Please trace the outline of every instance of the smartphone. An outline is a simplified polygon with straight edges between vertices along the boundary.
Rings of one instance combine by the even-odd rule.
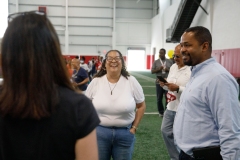
[[[160,80],[159,81],[166,83],[169,83],[165,80],[167,79],[165,79],[161,76],[158,76],[156,77]]]

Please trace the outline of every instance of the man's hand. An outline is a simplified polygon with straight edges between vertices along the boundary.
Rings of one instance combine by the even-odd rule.
[[[163,70],[164,66],[162,66],[160,67],[155,69],[151,69],[151,73],[153,74],[158,73]]]
[[[164,66],[160,66],[162,67],[159,67],[159,71],[162,71],[164,68]]]
[[[73,86],[77,87],[79,84],[75,82],[72,82]]]
[[[161,81],[157,80],[159,81],[159,84],[162,88],[165,84],[165,83]]]

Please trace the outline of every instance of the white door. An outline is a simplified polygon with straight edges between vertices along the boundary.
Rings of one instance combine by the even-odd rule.
[[[142,71],[146,70],[145,50],[128,50],[127,57],[127,70],[130,71]]]

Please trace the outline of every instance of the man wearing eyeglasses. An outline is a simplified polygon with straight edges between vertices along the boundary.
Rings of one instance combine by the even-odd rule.
[[[180,101],[180,97],[182,92],[184,89],[186,84],[189,80],[191,73],[190,67],[185,65],[184,63],[183,63],[181,51],[180,53],[181,47],[179,43],[175,48],[173,58],[175,62],[176,63],[171,66],[167,79],[167,83],[161,82],[161,79],[159,83],[165,90],[165,87],[168,91],[167,96],[167,102],[168,102],[166,111],[165,111],[161,127],[162,136],[166,146],[169,155],[171,160],[178,160],[179,156],[179,153],[176,146],[174,142],[173,129],[173,124],[177,109]]]
[[[162,49],[159,50],[159,59],[155,60],[155,61],[152,66],[151,71],[152,74],[156,74],[156,78],[158,76],[162,76],[163,78],[167,78],[169,71],[169,70],[172,65],[173,64],[171,60],[167,59],[166,60],[165,53],[166,55],[166,50],[162,48]],[[164,113],[164,108],[162,100],[164,94],[166,100],[166,92],[159,84],[157,78],[156,80],[156,88],[157,100],[157,104],[159,115],[159,116],[163,117]]]

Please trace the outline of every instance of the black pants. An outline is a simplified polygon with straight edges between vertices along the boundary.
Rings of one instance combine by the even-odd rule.
[[[157,102],[158,112],[161,114],[165,113],[164,112],[164,107],[162,102],[163,96],[164,94],[165,98],[165,101],[167,99],[166,96],[167,91],[162,88],[159,84],[156,84],[156,88]],[[167,101],[166,104],[167,106]]]
[[[179,155],[179,160],[195,160],[195,159],[188,155],[182,151],[181,151]]]

